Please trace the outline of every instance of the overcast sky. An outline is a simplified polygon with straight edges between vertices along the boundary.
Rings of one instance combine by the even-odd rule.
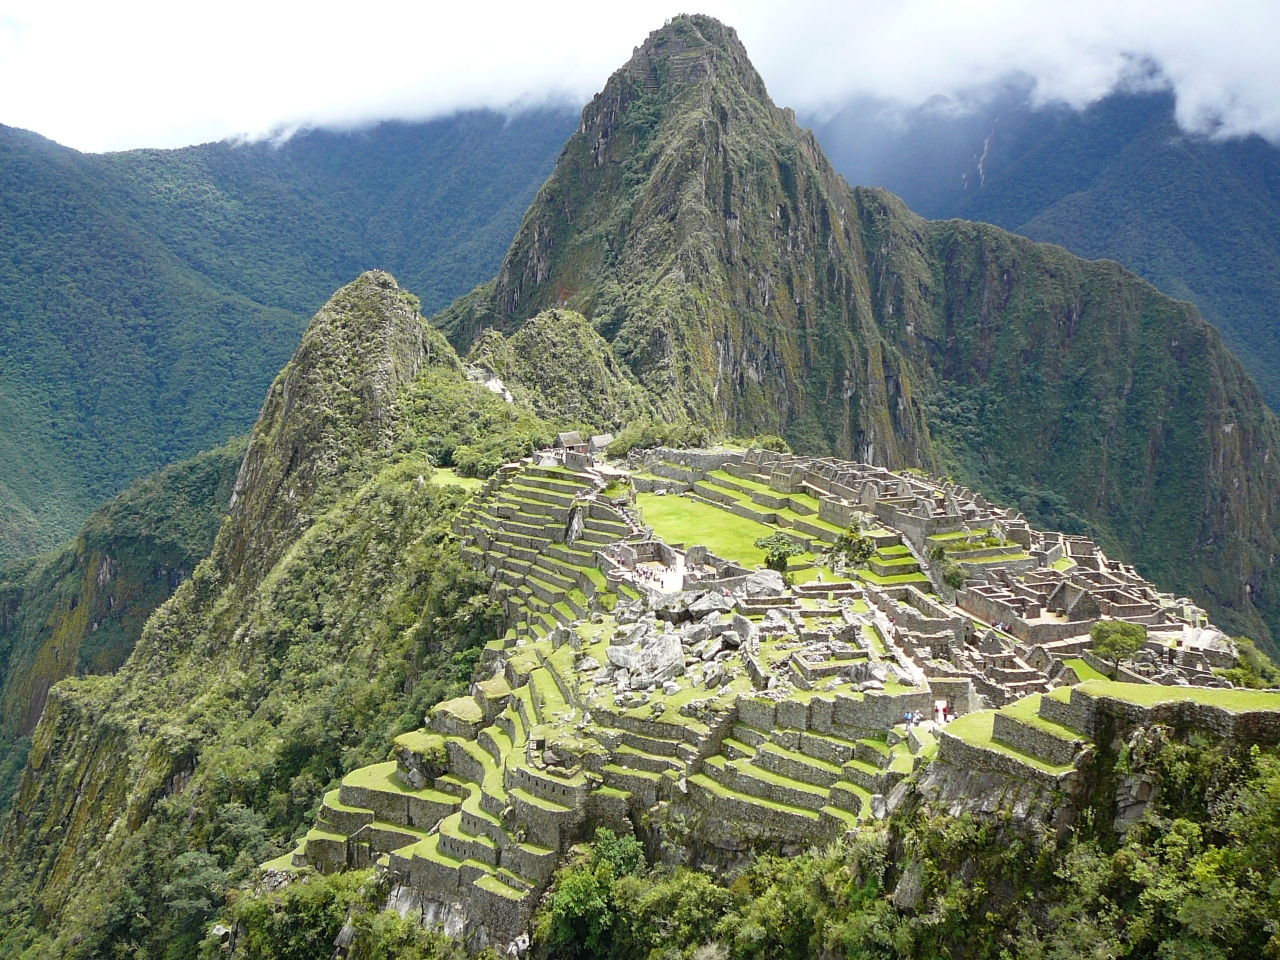
[[[406,1],[291,4],[221,0],[217,3],[41,0],[0,0],[0,123],[29,129],[83,150],[178,146],[239,135],[259,136],[304,125],[351,126],[387,118],[423,118],[472,107],[586,101],[644,37],[675,13],[694,10],[715,15],[736,27],[777,103],[815,114],[861,95],[911,107],[938,93],[958,99],[1016,72],[1034,78],[1038,98],[1083,106],[1121,84],[1158,83],[1174,89],[1183,127],[1229,135],[1257,132],[1280,144],[1280,1],[1074,0],[1067,2],[965,2],[961,0],[792,0],[788,2],[569,2]]]

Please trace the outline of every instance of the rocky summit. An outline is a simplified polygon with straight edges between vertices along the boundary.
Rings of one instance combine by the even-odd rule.
[[[3,588],[0,635],[16,662],[91,654],[100,624],[111,663],[97,676],[41,667],[46,693],[6,681],[4,765],[23,767],[0,836],[0,957],[459,957],[468,950],[578,958],[1026,957],[1097,956],[1249,958],[1274,954],[1280,802],[1280,674],[1262,650],[1273,614],[1278,426],[1253,385],[1192,307],[1169,300],[1113,263],[1087,263],[981,224],[921,221],[885,192],[849,189],[789,113],[774,106],[732,30],[706,17],[680,17],[652,35],[593,101],[525,218],[497,277],[428,321],[417,298],[380,269],[361,274],[322,306],[268,393],[248,442],[173,473],[118,506],[111,530]],[[181,558],[181,576],[148,566],[150,555]],[[135,639],[117,605],[132,619],[158,604]]]

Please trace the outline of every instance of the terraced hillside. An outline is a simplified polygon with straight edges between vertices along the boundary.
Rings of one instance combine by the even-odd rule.
[[[661,840],[671,828],[696,838],[697,856],[715,865],[754,849],[814,844],[839,838],[889,814],[913,777],[925,798],[960,811],[979,803],[1021,819],[1071,820],[1105,716],[1127,717],[1111,682],[1070,689],[1077,676],[1063,661],[1088,645],[1088,609],[1147,623],[1155,648],[1181,671],[1172,701],[1222,703],[1245,695],[1194,664],[1222,654],[1197,632],[1201,614],[1153,593],[1158,603],[1138,603],[1132,575],[1083,542],[1029,529],[1022,518],[954,485],[871,466],[750,451],[651,451],[625,468],[565,447],[506,465],[474,492],[453,522],[462,557],[490,580],[490,598],[501,602],[506,633],[488,644],[469,695],[433,707],[425,729],[398,736],[389,761],[352,772],[324,800],[318,821],[294,852],[265,866],[279,873],[374,866],[416,902],[456,905],[469,943],[511,944],[521,937],[562,856],[600,827]],[[870,538],[875,551],[851,579],[835,575],[831,547],[850,528]],[[802,548],[787,574],[762,569],[755,536],[783,532]],[[932,563],[960,563],[968,580],[953,598],[932,593]],[[1280,723],[1250,719],[1238,732],[1254,742],[1280,741]],[[1031,610],[1045,587],[1070,598],[1070,614]],[[1001,603],[1012,612],[995,624]]]

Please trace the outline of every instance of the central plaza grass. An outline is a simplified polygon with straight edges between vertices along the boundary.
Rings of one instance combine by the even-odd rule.
[[[682,543],[686,546],[704,544],[713,554],[738,563],[748,569],[764,565],[765,551],[755,545],[755,541],[774,532],[776,528],[737,515],[699,501],[674,495],[659,496],[642,492],[638,497],[645,523],[653,527],[656,536],[669,543]]]

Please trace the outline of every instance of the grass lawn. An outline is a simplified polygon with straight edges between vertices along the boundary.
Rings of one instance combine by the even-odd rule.
[[[472,492],[483,486],[484,480],[468,477],[460,477],[453,468],[436,468],[433,473],[433,478],[436,483],[442,485],[458,485],[468,492]]]
[[[1094,697],[1109,697],[1144,706],[1187,700],[1236,712],[1255,710],[1280,711],[1280,692],[1231,689],[1185,687],[1125,683],[1103,680],[1093,680],[1080,685],[1076,688]]]
[[[1066,666],[1071,667],[1079,678],[1081,682],[1093,680],[1108,680],[1107,676],[1092,667],[1082,659],[1072,658],[1063,661]]]
[[[653,527],[656,535],[668,543],[682,543],[686,545],[704,545],[713,553],[750,569],[764,564],[765,551],[755,546],[755,540],[775,532],[775,528],[691,499],[672,495],[658,496],[641,492],[638,497],[645,523]]]

